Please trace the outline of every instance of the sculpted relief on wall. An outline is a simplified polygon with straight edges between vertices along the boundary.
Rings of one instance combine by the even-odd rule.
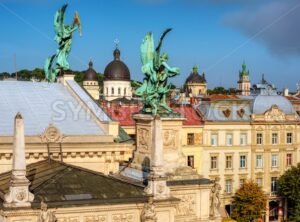
[[[191,194],[180,192],[182,193],[175,194],[177,193],[173,193],[173,194],[176,198],[180,199],[180,203],[177,205],[176,210],[176,215],[179,216],[195,215],[196,213],[196,194],[192,193],[189,193]]]
[[[169,149],[177,149],[178,133],[178,131],[177,130],[167,129],[165,130],[163,130],[163,142],[164,148]]]
[[[150,143],[150,135],[151,137],[149,129],[143,128],[138,128],[137,133],[137,142],[140,149],[144,150],[149,151]]]

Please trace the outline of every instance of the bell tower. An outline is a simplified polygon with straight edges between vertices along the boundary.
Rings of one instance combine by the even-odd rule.
[[[249,75],[249,69],[248,71],[245,62],[243,62],[242,67],[242,71],[239,72],[239,78],[238,82],[237,91],[239,95],[248,96],[250,95],[250,91],[251,85]]]

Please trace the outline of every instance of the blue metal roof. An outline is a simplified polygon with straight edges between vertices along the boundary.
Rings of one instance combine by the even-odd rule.
[[[270,109],[272,105],[277,105],[280,110],[287,114],[291,114],[295,113],[293,109],[293,107],[289,100],[288,101],[285,97],[277,95],[259,95],[253,99],[253,113],[256,114],[261,114]]]
[[[63,135],[100,135],[104,134],[104,130],[97,123],[89,114],[84,107],[79,101],[89,102],[89,107],[94,106],[95,112],[97,112],[99,120],[109,120],[109,117],[96,105],[94,101],[89,101],[88,97],[82,88],[75,82],[70,83],[72,89],[80,98],[80,100],[76,99],[66,87],[59,83],[34,82],[16,81],[0,81],[0,135],[13,135],[14,118],[17,112],[20,112],[24,118],[25,128],[25,135],[41,135],[44,131],[51,123],[59,129]]]

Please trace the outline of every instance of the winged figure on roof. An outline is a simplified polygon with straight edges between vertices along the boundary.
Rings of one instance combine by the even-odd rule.
[[[69,56],[72,46],[72,36],[74,31],[79,30],[81,36],[81,24],[78,12],[75,12],[72,25],[65,24],[64,17],[65,19],[65,12],[68,5],[66,3],[57,11],[54,17],[54,28],[56,36],[55,35],[55,40],[58,44],[58,48],[55,54],[47,58],[44,67],[46,79],[50,82],[54,82],[61,71],[71,70],[69,64],[67,60]],[[57,66],[53,67],[55,61],[56,65]]]
[[[141,57],[142,67],[141,69],[144,74],[143,82],[139,88],[135,91],[135,95],[142,97],[144,101],[143,113],[150,113],[154,115],[158,114],[169,113],[174,113],[174,111],[167,105],[166,101],[166,97],[171,88],[171,84],[168,83],[168,78],[176,76],[180,73],[179,68],[171,67],[167,64],[168,60],[168,53],[161,53],[161,49],[163,41],[165,37],[171,30],[170,28],[165,30],[162,34],[156,47],[154,47],[154,43],[153,34],[150,32],[147,33],[142,43],[140,48],[141,52]]]

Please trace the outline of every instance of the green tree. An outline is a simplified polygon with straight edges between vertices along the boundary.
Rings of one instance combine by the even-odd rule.
[[[225,88],[220,86],[218,87],[213,88],[215,89],[209,90],[208,89],[208,94],[211,94],[209,95],[214,94],[226,94],[227,92]]]
[[[10,73],[6,72],[2,72],[1,74],[0,72],[0,80],[1,80],[11,77]]]
[[[142,85],[142,82],[134,80],[132,80],[131,83],[131,87],[134,89],[136,89]]]
[[[45,79],[45,74],[43,69],[39,68],[34,68],[36,69],[32,70],[32,77],[40,81]]]
[[[82,85],[83,84],[84,76],[84,72],[78,71],[73,71],[74,75],[75,75],[74,79],[78,84]]]
[[[254,221],[260,217],[265,212],[267,201],[267,197],[262,190],[257,184],[252,181],[247,181],[236,193],[233,197],[233,202],[234,208],[231,216],[239,222],[250,222]]]
[[[291,219],[296,221],[300,221],[300,163],[296,166],[297,167],[293,166],[289,169],[280,177],[278,182],[279,188],[279,194],[284,197],[286,197],[288,201],[289,217]]]

